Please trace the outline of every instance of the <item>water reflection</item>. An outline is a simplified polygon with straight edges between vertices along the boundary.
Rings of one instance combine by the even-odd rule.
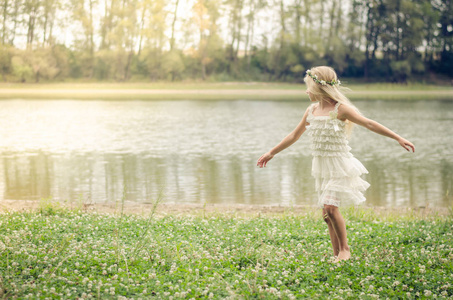
[[[206,203],[283,204],[312,204],[316,203],[313,178],[310,177],[311,161],[309,156],[285,156],[264,171],[255,167],[255,160],[233,157],[228,160],[217,160],[207,157],[185,159],[177,156],[172,159],[151,157],[144,154],[101,154],[91,153],[67,155],[54,155],[40,152],[33,155],[22,156],[12,155],[3,157],[1,166],[3,173],[1,190],[4,199],[38,199],[50,196],[61,201],[80,199],[89,202],[107,202],[124,200],[142,202],[151,202],[156,200],[162,191],[165,196],[163,201],[181,203]],[[365,178],[372,184],[366,195],[368,205],[399,206],[445,206],[451,203],[452,165],[444,162],[425,170],[429,176],[422,175],[411,167],[395,172],[400,167],[396,161],[397,168],[390,168],[376,160],[368,160],[365,164],[370,172]]]
[[[96,101],[5,101],[0,103],[0,193],[4,199],[24,200],[51,197],[61,201],[81,199],[88,202],[111,202],[124,200],[142,202],[153,202],[163,193],[165,202],[187,203],[302,204],[316,204],[316,196],[311,172],[311,159],[307,140],[303,138],[297,143],[274,158],[265,169],[258,169],[255,165],[257,157],[276,143],[297,125],[308,103],[235,101],[204,102],[188,101],[135,102],[119,101],[106,102]],[[453,124],[453,103],[437,102],[378,102],[357,102],[364,114],[379,121],[412,140],[417,146],[416,154],[408,154],[393,141],[358,128],[350,144],[356,157],[360,159],[370,172],[365,178],[372,184],[366,195],[368,205],[397,206],[449,206],[452,202],[453,170],[452,142],[449,133]]]

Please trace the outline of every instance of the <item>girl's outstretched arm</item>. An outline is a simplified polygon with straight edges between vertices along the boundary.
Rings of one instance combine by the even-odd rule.
[[[412,152],[416,152],[413,144],[400,136],[386,127],[375,121],[367,118],[359,114],[353,107],[346,105],[340,105],[338,111],[338,118],[342,120],[348,120],[364,127],[372,131],[377,133],[391,138],[396,140],[400,145],[408,151],[412,150]]]
[[[257,164],[260,168],[266,167],[268,161],[272,159],[275,155],[288,147],[298,140],[303,133],[305,132],[307,123],[306,121],[308,116],[308,112],[309,108],[308,107],[301,121],[293,131],[289,134],[277,145],[268,152],[264,154],[258,159]]]

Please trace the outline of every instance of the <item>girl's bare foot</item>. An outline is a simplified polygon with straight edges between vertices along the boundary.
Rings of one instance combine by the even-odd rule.
[[[351,256],[350,249],[346,249],[348,250],[341,250],[336,258],[334,262],[336,263],[342,260],[346,260],[350,259]]]

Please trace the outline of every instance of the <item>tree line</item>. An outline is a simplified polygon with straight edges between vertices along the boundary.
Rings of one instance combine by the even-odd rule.
[[[3,81],[45,81],[73,79],[128,81],[141,80],[183,80],[187,79],[218,80],[300,81],[306,69],[318,65],[331,65],[341,76],[404,82],[410,78],[423,78],[438,74],[453,77],[453,0],[346,0],[95,0],[0,0],[0,68]],[[65,39],[64,32],[71,32],[69,40]]]

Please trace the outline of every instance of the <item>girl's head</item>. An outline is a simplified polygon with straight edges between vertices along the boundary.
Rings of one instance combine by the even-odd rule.
[[[344,96],[339,90],[339,81],[336,73],[333,68],[325,66],[318,66],[320,67],[315,67],[307,71],[307,75],[305,76],[304,80],[307,85],[307,93],[309,96],[311,101],[316,102],[326,101],[333,100],[337,102],[343,102],[336,100]]]
[[[304,81],[307,85],[307,93],[311,101],[315,102],[319,102],[323,101],[330,102],[332,101],[337,102],[351,106],[358,111],[355,107],[350,101],[342,92],[343,89],[348,90],[345,88],[340,88],[340,81],[339,81],[336,73],[333,68],[325,66],[318,66],[320,67],[315,67],[307,71],[307,75],[305,76]],[[352,130],[353,123],[346,120],[346,130],[349,134]]]

